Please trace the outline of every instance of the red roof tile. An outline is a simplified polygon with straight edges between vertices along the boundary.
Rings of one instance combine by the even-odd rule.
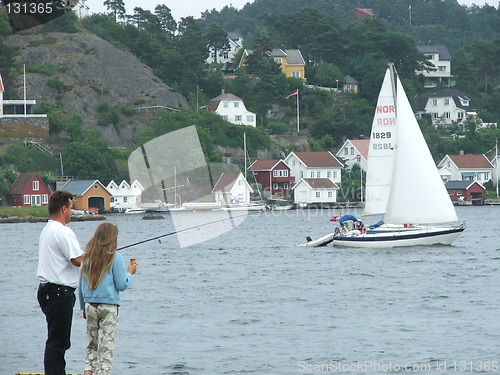
[[[338,189],[338,186],[331,180],[327,178],[304,178],[304,180],[311,188],[316,189]]]
[[[213,189],[213,192],[230,192],[232,188],[237,180],[240,174],[224,173],[220,176],[220,177],[215,186]]]
[[[307,167],[312,168],[310,167],[320,168],[324,167],[328,168],[335,167],[341,168],[342,164],[337,160],[335,156],[328,151],[323,152],[293,152]]]
[[[350,140],[350,141],[355,148],[360,152],[363,157],[363,158],[368,159],[368,155],[370,140]]]
[[[248,170],[259,171],[269,171],[273,169],[280,161],[281,160],[256,160],[255,162],[251,164],[248,168]]]
[[[21,173],[16,179],[9,189],[9,190],[7,194],[10,195],[17,195],[22,194],[27,184],[31,183],[29,182],[37,175],[34,173]],[[39,178],[36,179],[39,180]]]
[[[449,155],[450,158],[457,167],[461,169],[468,168],[475,168],[479,169],[490,168],[495,168],[488,159],[487,159],[485,155]]]

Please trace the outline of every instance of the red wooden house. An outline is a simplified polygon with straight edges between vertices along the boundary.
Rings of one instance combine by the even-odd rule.
[[[446,182],[445,186],[451,199],[454,204],[462,204],[483,205],[485,200],[484,193],[485,189],[483,185],[476,181],[464,180],[460,180],[456,181],[450,181]]]
[[[48,199],[51,192],[47,186],[36,173],[21,173],[11,186],[7,194],[7,201],[13,206],[35,206],[48,205]]]
[[[290,199],[291,195],[291,188],[295,180],[295,179],[290,173],[290,168],[285,164],[283,160],[257,160],[248,167],[248,171],[253,172],[262,192],[265,197],[275,199]]]

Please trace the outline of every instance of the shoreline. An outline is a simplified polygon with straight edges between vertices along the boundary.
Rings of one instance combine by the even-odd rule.
[[[49,217],[39,217],[28,215],[26,216],[18,216],[0,217],[0,224],[9,223],[30,223],[47,222]],[[98,214],[86,214],[82,215],[72,215],[72,222],[87,221],[91,221],[106,220],[105,216]]]

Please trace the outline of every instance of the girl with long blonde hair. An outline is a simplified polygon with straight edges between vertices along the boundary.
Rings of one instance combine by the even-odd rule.
[[[118,307],[120,303],[119,292],[128,288],[132,283],[132,275],[136,273],[138,264],[135,260],[130,262],[126,271],[122,255],[117,252],[118,229],[116,225],[106,222],[99,225],[94,235],[87,244],[81,263],[81,272],[79,293],[80,305],[83,312],[83,316],[87,321],[87,329],[88,343],[86,353],[86,363],[84,375],[107,375],[111,373],[112,362],[116,333],[118,325]]]

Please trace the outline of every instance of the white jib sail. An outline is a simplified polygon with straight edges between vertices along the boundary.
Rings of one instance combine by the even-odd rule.
[[[394,86],[391,77],[391,70],[387,69],[378,99],[371,130],[366,179],[366,198],[364,215],[384,214],[386,209],[392,176],[395,137],[397,132],[394,93]]]
[[[385,223],[397,224],[412,223],[419,224],[440,223],[458,221],[456,213],[427,145],[401,83],[397,78],[397,95],[396,110],[398,127],[391,189],[389,195],[389,199],[384,219]]]

